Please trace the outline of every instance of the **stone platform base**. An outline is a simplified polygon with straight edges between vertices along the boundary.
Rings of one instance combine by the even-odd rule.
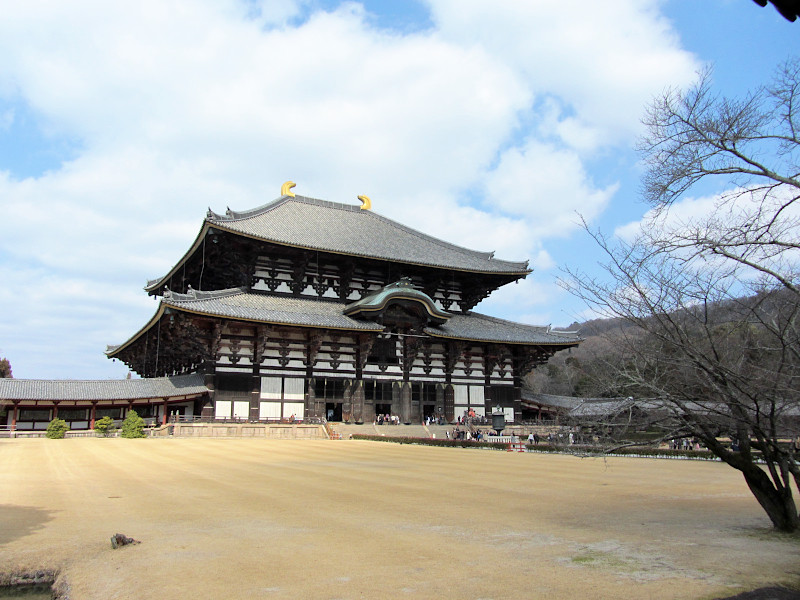
[[[197,423],[177,423],[159,428],[158,435],[170,435],[184,437],[224,437],[247,438],[286,439],[324,439],[328,438],[323,426],[314,424],[304,425],[243,423],[237,424]]]

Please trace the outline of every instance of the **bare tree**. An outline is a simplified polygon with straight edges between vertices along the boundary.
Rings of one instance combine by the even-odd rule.
[[[800,415],[800,291],[798,284],[800,249],[800,114],[800,61],[785,62],[771,86],[759,89],[738,101],[713,95],[708,71],[690,91],[668,91],[651,106],[644,121],[649,131],[639,146],[648,167],[644,180],[644,196],[654,207],[637,237],[630,242],[592,234],[607,258],[603,277],[568,271],[563,284],[607,317],[622,318],[642,332],[624,351],[615,369],[618,381],[633,395],[657,399],[663,423],[671,427],[670,434],[693,435],[726,463],[741,471],[750,489],[777,529],[794,532],[800,525],[791,485],[800,486],[796,440]],[[689,192],[701,191],[706,183],[726,186],[705,216],[677,219],[677,201]],[[733,449],[722,438],[732,439]]]

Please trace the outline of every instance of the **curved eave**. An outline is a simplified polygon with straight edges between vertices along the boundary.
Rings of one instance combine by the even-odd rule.
[[[144,326],[130,338],[125,342],[111,349],[110,347],[105,353],[109,358],[115,358],[117,354],[134,343],[154,325],[158,322],[163,315],[167,307],[160,301],[156,312]]]
[[[204,311],[190,308],[166,302],[162,299],[154,316],[133,336],[127,341],[112,349],[106,351],[106,355],[110,358],[114,358],[123,350],[130,346],[155,326],[167,310],[211,318],[252,323],[287,326],[311,329],[321,329],[367,333],[384,331],[384,326],[368,324],[363,327],[346,327],[323,324],[306,324],[294,322],[290,320],[268,319],[256,319],[244,316],[230,316],[211,311]]]
[[[463,268],[443,266],[403,260],[349,253],[309,245],[291,244],[237,231],[215,222],[205,220],[201,229],[191,247],[167,274],[144,287],[144,291],[151,292],[163,285],[180,270],[183,266],[196,252],[202,245],[209,229],[213,229],[233,235],[262,242],[266,242],[285,247],[318,252],[322,252],[333,255],[370,259],[387,263],[397,263],[441,270],[486,275],[513,277],[512,282],[517,279],[523,279],[533,272],[532,268],[518,271],[476,270]]]
[[[261,324],[280,325],[312,329],[326,329],[357,332],[380,332],[384,330],[383,326],[376,325],[373,327],[347,327],[323,324],[309,324],[297,323],[291,320],[265,319],[258,319],[242,316],[230,316],[208,311],[203,311],[168,304],[168,308],[185,313],[213,318],[226,319],[232,321],[237,321]]]
[[[177,273],[184,264],[197,252],[211,228],[237,236],[262,242],[266,242],[285,247],[318,252],[323,252],[334,255],[369,259],[389,263],[396,263],[427,268],[433,268],[441,270],[486,275],[513,277],[512,281],[526,277],[534,271],[529,268],[510,268],[506,270],[486,270],[430,264],[422,262],[389,258],[331,249],[321,246],[293,244],[239,231],[226,225],[224,216],[209,211],[197,236],[190,247],[168,273],[158,279],[148,283],[144,288],[148,293],[156,290]],[[283,196],[252,211],[232,212],[233,217],[229,222],[236,222],[260,214],[267,208],[291,199],[289,196]],[[478,252],[444,242],[449,246],[490,258],[493,252]],[[400,227],[406,227],[401,224],[395,224]],[[408,229],[417,234],[421,233]],[[501,261],[509,263],[513,261]]]
[[[557,346],[566,348],[579,345],[584,340],[580,339],[569,341],[512,341],[505,339],[482,337],[474,337],[450,335],[437,332],[431,328],[425,328],[424,333],[432,337],[462,341],[467,341],[513,345],[526,346]]]
[[[215,227],[208,219],[205,219],[203,225],[193,243],[187,251],[177,263],[172,268],[167,274],[158,279],[153,283],[149,283],[144,287],[144,291],[151,292],[162,286],[167,281],[176,274],[189,258],[201,247],[210,228]]]
[[[215,229],[243,237],[287,247],[342,256],[361,258],[391,263],[398,263],[415,266],[468,273],[504,276],[516,276],[516,278],[523,278],[532,273],[533,269],[526,269],[518,271],[476,270],[471,269],[431,264],[419,262],[360,254],[334,250],[319,246],[292,244],[238,231],[213,222],[211,226]],[[170,275],[178,270],[180,264],[173,269]]]

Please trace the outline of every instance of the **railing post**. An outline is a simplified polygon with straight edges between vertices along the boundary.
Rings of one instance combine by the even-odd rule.
[[[16,437],[16,427],[18,416],[18,402],[15,400],[14,404],[12,420],[11,429],[12,433],[12,437]]]

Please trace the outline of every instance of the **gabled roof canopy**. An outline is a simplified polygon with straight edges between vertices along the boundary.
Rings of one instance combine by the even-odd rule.
[[[343,314],[348,316],[370,318],[381,314],[391,303],[415,303],[423,307],[427,322],[438,325],[446,322],[452,315],[438,308],[432,298],[423,292],[413,288],[410,280],[406,278],[386,286],[382,290],[350,304],[344,309]]]

